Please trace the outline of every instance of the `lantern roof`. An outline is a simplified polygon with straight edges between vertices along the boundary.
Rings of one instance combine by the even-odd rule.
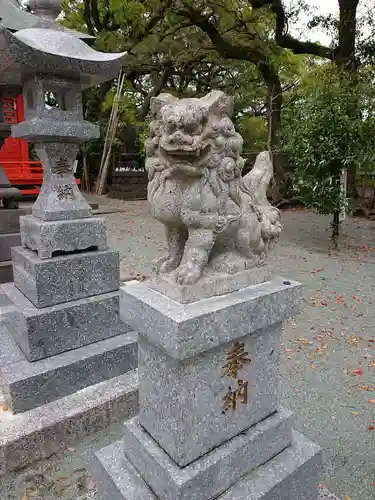
[[[48,73],[49,74],[80,81],[82,87],[89,87],[117,76],[121,68],[121,60],[125,53],[104,53],[95,50],[75,36],[69,33],[46,28],[31,28],[12,33],[4,27],[0,27],[0,83],[13,84],[20,84],[24,76],[28,74]]]

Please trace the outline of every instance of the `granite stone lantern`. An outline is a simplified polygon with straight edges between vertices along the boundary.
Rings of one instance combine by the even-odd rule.
[[[83,119],[81,90],[118,76],[122,55],[96,52],[76,36],[57,27],[52,20],[58,13],[57,2],[43,1],[43,17],[37,26],[12,33],[4,27],[0,29],[0,84],[22,85],[26,120],[12,127],[12,137],[25,139],[33,143],[43,165],[44,175],[42,188],[30,214],[20,218],[22,246],[12,248],[14,283],[3,284],[1,301],[0,348],[1,386],[10,409],[9,426],[0,428],[0,473],[24,464],[54,450],[60,445],[106,425],[119,413],[122,417],[136,410],[136,390],[137,342],[136,335],[119,317],[119,254],[107,246],[106,224],[103,217],[93,216],[91,209],[74,181],[74,162],[81,144],[88,140],[99,136],[99,128]]]

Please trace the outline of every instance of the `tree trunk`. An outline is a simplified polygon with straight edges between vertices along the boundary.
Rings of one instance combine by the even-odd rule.
[[[140,110],[139,111],[137,117],[137,121],[141,123],[144,122],[149,110],[151,101],[152,98],[160,94],[164,87],[168,79],[173,73],[173,68],[168,66],[161,75],[159,79],[151,90],[145,98]]]
[[[100,84],[100,89],[99,93],[100,103],[104,103],[103,102],[107,94],[111,88],[113,83],[113,79],[108,81],[107,81]]]
[[[341,69],[350,70],[355,70],[356,66],[355,57],[356,27],[356,16],[359,0],[339,0],[340,13],[339,28],[339,42],[338,47],[335,53],[335,61]]]
[[[338,47],[335,53],[335,63],[341,71],[355,73],[357,65],[356,64],[355,52],[356,36],[356,27],[357,21],[356,17],[359,0],[339,0],[340,13],[339,28],[339,42]],[[354,163],[347,167],[347,188],[349,193],[355,194],[356,166]],[[354,114],[358,113],[356,107],[348,111]]]
[[[271,153],[280,153],[281,147],[281,112],[283,99],[281,83],[279,77],[278,72],[274,70],[269,61],[262,61],[258,66],[267,87],[268,99],[267,113],[268,119],[268,148]],[[277,203],[287,197],[287,187],[285,171],[281,162],[274,160],[274,181],[270,193],[273,203]]]

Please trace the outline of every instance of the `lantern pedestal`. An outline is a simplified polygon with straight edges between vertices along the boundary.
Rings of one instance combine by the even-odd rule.
[[[0,475],[52,453],[68,443],[109,424],[115,420],[133,415],[137,408],[136,394],[137,334],[119,318],[119,253],[107,247],[105,220],[94,216],[90,207],[78,188],[74,178],[75,162],[80,146],[86,141],[100,136],[98,127],[83,120],[81,90],[113,78],[120,72],[122,54],[103,54],[90,48],[72,32],[57,28],[53,20],[59,12],[59,0],[36,0],[33,7],[44,15],[37,26],[12,33],[1,25],[0,70],[0,86],[12,84],[22,87],[25,120],[11,127],[11,136],[32,142],[43,166],[43,185],[30,215],[21,218],[21,245],[12,249],[14,283],[4,285],[0,297],[0,357],[2,398],[9,406],[6,423],[2,420],[0,432]]]

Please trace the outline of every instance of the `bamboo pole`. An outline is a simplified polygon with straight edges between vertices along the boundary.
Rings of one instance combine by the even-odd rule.
[[[120,73],[119,78],[119,82],[111,111],[111,113],[107,128],[106,135],[97,182],[96,186],[95,193],[99,195],[103,193],[107,177],[108,170],[110,163],[111,154],[114,140],[116,135],[118,120],[120,101],[120,99],[125,81],[125,74]]]

